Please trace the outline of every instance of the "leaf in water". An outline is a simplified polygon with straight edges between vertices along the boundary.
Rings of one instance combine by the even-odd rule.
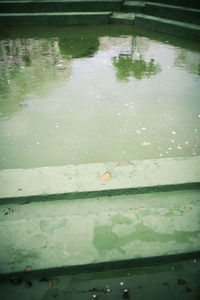
[[[49,288],[52,288],[53,285],[53,281],[50,279],[48,282]]]
[[[183,279],[178,279],[177,282],[178,285],[185,285],[186,283],[187,282]]]
[[[109,172],[105,172],[105,174],[101,177],[99,177],[99,180],[102,181],[106,181],[111,179],[111,174]]]
[[[20,285],[22,282],[22,278],[19,276],[15,275],[11,277],[10,280],[11,281],[13,285]]]
[[[128,162],[124,161],[120,162],[116,165],[120,166],[124,166],[130,164]]]
[[[191,292],[193,290],[191,289],[190,289],[187,285],[185,288],[187,292]]]

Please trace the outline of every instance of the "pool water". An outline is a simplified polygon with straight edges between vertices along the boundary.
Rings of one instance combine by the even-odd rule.
[[[95,26],[51,26],[5,27],[0,30],[0,169],[17,168],[26,168],[112,161],[125,161],[137,159],[146,159],[200,155],[200,48],[198,43],[185,40],[158,33],[144,31],[138,31],[131,26],[109,25],[99,25]]]

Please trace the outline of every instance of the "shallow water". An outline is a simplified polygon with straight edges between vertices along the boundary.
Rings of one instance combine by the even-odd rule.
[[[130,26],[108,25],[102,26],[44,27],[34,26],[30,27],[4,28],[0,33],[0,168],[23,168],[111,161],[124,161],[136,159],[143,159],[200,155],[200,48],[198,44],[166,35],[144,31],[137,32]]]

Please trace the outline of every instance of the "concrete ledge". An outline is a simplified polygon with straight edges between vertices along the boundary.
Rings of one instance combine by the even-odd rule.
[[[90,0],[82,1],[84,0],[68,1],[64,0],[60,1],[51,0],[51,1],[46,1],[0,1],[0,13],[25,13],[58,12],[92,12],[103,11],[120,11],[121,7],[122,0]]]
[[[197,256],[200,250],[200,230],[199,225],[200,207],[199,190],[164,192],[135,195],[83,199],[76,199],[72,201],[61,200],[57,201],[31,203],[27,205],[8,204],[0,206],[0,222],[1,226],[0,237],[0,274],[23,273],[29,274],[34,272],[42,274],[55,270],[59,274],[63,271],[78,272],[81,268],[86,272],[94,268],[98,269],[101,264],[108,267],[113,265],[124,266],[131,263],[145,265],[147,261],[156,261],[167,260],[168,256],[184,257],[189,253]]]
[[[60,13],[55,13],[10,13],[0,14],[0,24],[4,25],[25,24],[64,24],[68,25],[77,24],[105,24],[110,22],[110,16],[113,12],[80,12]]]
[[[114,163],[99,163],[74,166],[72,165],[60,167],[51,167],[31,169],[12,169],[0,171],[0,203],[23,201],[34,201],[48,199],[53,199],[61,197],[70,198],[84,197],[92,193],[92,197],[100,195],[105,195],[150,192],[164,190],[188,189],[195,186],[199,187],[200,179],[200,157],[193,157],[191,158],[184,158],[149,160]]]
[[[123,10],[131,12],[143,13],[144,12],[145,2],[141,1],[125,1],[122,6],[123,8]]]
[[[149,16],[142,14],[137,14],[135,17],[135,26],[157,31],[170,34],[188,39],[199,41],[200,39],[200,26],[198,25],[188,23],[180,22],[168,19],[151,16]]]
[[[133,25],[134,23],[135,18],[135,14],[133,13],[113,13],[111,17],[110,18],[110,22],[116,24],[120,24]]]
[[[200,9],[194,9],[186,7],[177,6],[161,4],[162,3],[153,3],[147,2],[144,10],[145,14],[152,15],[158,17],[170,19],[177,21],[181,21],[183,22],[196,24],[200,24]]]

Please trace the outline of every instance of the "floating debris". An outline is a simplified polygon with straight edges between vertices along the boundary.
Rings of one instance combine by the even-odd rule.
[[[19,103],[18,106],[25,107],[27,107],[29,105],[25,102],[21,102],[23,103]]]
[[[126,161],[121,161],[123,162],[120,162],[116,165],[119,166],[124,166],[130,164]]]
[[[191,292],[193,290],[191,289],[190,289],[187,285],[185,288],[187,292]]]
[[[182,150],[182,147],[181,146],[177,146],[177,149]]]
[[[146,146],[150,146],[152,144],[149,142],[144,142],[140,145]]]
[[[53,284],[53,282],[50,278],[48,281],[49,288],[52,288]]]
[[[31,271],[31,267],[29,266],[27,266],[25,270],[26,272],[30,272]]]
[[[172,134],[175,135],[177,133],[174,131],[172,131]]]
[[[128,289],[124,289],[126,290],[123,290],[123,298],[125,299],[129,299],[129,293]]]
[[[11,277],[10,276],[10,280],[13,285],[20,285],[22,282],[22,278],[20,276],[16,275],[15,275]]]
[[[124,282],[120,282],[120,285],[123,286],[124,284]]]
[[[180,285],[185,285],[187,282],[183,279],[177,279],[177,284]]]

